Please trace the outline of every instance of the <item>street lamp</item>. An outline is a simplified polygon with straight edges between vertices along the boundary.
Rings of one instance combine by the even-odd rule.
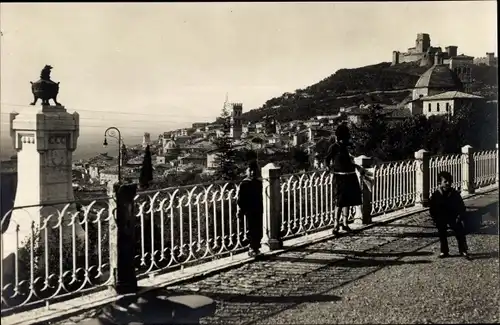
[[[107,136],[117,139],[118,143],[118,183],[122,184],[121,183],[121,162],[122,140],[121,133],[119,129],[115,127],[110,127],[105,130],[104,135],[103,147],[107,147],[108,143],[107,140]]]

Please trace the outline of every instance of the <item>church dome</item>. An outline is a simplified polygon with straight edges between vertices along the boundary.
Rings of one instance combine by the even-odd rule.
[[[457,74],[450,69],[445,65],[434,65],[422,74],[415,86],[415,88],[426,88],[445,91],[450,90],[463,90],[463,85],[459,78]]]

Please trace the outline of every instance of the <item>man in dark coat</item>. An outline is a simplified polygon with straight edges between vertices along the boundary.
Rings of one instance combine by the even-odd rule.
[[[263,207],[262,182],[259,178],[259,169],[256,161],[251,161],[246,170],[246,177],[240,185],[237,203],[239,207],[239,217],[241,218],[246,217],[246,222],[250,244],[249,256],[255,256],[260,254],[261,242],[263,235]]]
[[[460,193],[451,187],[452,181],[452,176],[449,172],[443,171],[438,174],[438,181],[439,187],[432,195],[430,199],[430,214],[438,230],[440,242],[440,251],[439,258],[444,258],[449,256],[449,250],[447,236],[447,230],[448,226],[454,231],[458,244],[459,254],[469,259],[465,230],[462,224],[462,220],[466,212],[466,207]]]

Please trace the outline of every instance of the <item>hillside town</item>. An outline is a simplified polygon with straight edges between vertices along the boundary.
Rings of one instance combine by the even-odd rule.
[[[386,119],[394,121],[401,120],[417,115],[429,116],[442,115],[453,116],[458,108],[470,103],[487,102],[487,98],[473,94],[470,87],[474,82],[474,67],[483,66],[496,66],[497,59],[491,52],[484,58],[474,58],[463,54],[457,55],[457,46],[449,46],[444,53],[440,47],[431,47],[430,36],[424,33],[418,33],[415,48],[410,48],[407,53],[394,52],[392,66],[412,62],[428,68],[420,77],[408,94],[402,101],[390,105],[374,101],[366,102],[361,98],[358,104],[340,108],[335,114],[314,116],[308,119],[283,122],[275,116],[266,116],[260,121],[249,121],[243,118],[243,103],[234,103],[227,100],[223,103],[223,110],[229,113],[230,125],[229,135],[236,150],[247,150],[257,152],[261,155],[270,156],[295,148],[307,152],[311,165],[316,168],[322,165],[315,150],[320,142],[329,141],[337,125],[342,122],[354,124],[360,123],[373,105],[380,107]],[[211,175],[217,167],[215,160],[218,153],[214,140],[225,135],[220,119],[214,118],[217,122],[193,122],[191,127],[178,129],[165,132],[156,139],[152,139],[149,132],[144,132],[143,140],[141,144],[121,148],[120,161],[104,151],[89,159],[73,162],[73,186],[76,192],[103,192],[106,184],[118,182],[118,169],[121,169],[122,180],[137,181],[140,172],[144,151],[147,146],[151,149],[155,180],[183,173]],[[16,156],[9,161],[2,162],[2,174],[16,173]],[[307,91],[301,91],[300,96],[305,98],[309,96]],[[361,97],[371,98],[371,93],[363,93]],[[273,109],[279,110],[281,105],[274,105]]]
[[[223,109],[230,113],[230,136],[236,149],[258,151],[265,155],[270,155],[293,148],[304,150],[313,158],[313,165],[318,168],[322,163],[314,158],[317,154],[313,151],[318,142],[330,139],[336,126],[342,122],[359,123],[375,103],[363,103],[353,106],[341,108],[336,115],[318,115],[309,119],[286,122],[280,122],[271,117],[255,122],[244,121],[241,117],[243,110],[243,103],[232,103],[226,100]],[[133,180],[138,179],[144,148],[149,145],[153,154],[153,161],[156,178],[183,172],[211,174],[217,167],[215,161],[217,153],[214,139],[223,136],[222,123],[195,122],[190,128],[183,128],[165,132],[156,139],[151,139],[149,132],[144,133],[142,144],[131,148],[122,153],[122,164],[125,177]],[[465,86],[470,76],[466,74],[459,75],[452,61],[445,63],[441,55],[436,54],[434,62],[421,76],[408,97],[401,102],[394,105],[379,104],[388,120],[400,120],[416,115],[432,116],[437,115],[453,115],[458,107],[474,102],[485,101],[485,98],[467,92]],[[102,153],[89,160],[75,163],[75,187],[87,188],[94,184],[101,185],[118,180],[117,159]],[[476,64],[483,64],[482,60],[478,63],[470,62],[469,66]],[[494,64],[491,59],[488,64]]]

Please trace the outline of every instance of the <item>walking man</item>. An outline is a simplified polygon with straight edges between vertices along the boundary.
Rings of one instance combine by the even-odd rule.
[[[459,192],[451,187],[452,181],[452,176],[449,172],[443,171],[438,174],[438,189],[432,195],[430,201],[430,214],[438,230],[440,242],[440,251],[439,258],[444,258],[449,256],[449,250],[447,236],[447,228],[449,227],[454,231],[458,244],[459,254],[465,258],[469,258],[465,232],[462,222],[466,209],[464,202]]]
[[[239,218],[246,217],[246,222],[250,244],[249,256],[256,256],[260,254],[261,242],[263,235],[263,207],[262,182],[259,178],[259,169],[256,161],[251,161],[246,170],[246,176],[240,185],[237,203],[239,207]]]

